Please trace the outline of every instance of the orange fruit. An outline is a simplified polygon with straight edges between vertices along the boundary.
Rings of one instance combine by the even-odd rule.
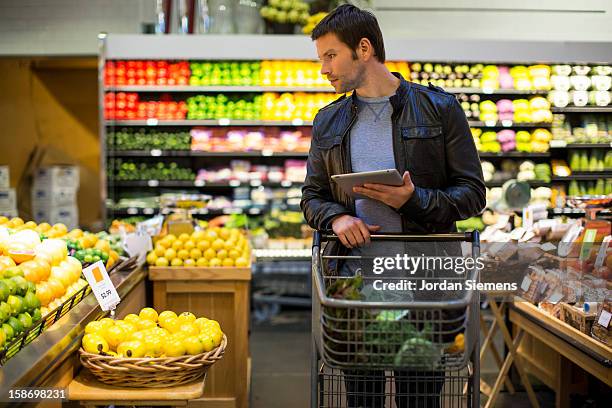
[[[39,277],[40,281],[44,281],[48,279],[50,275],[51,269],[51,264],[44,259],[46,258],[42,258],[38,256],[32,261],[37,263],[39,268]]]
[[[20,267],[24,273],[25,279],[31,282],[35,282],[35,283],[40,281],[40,275],[39,271],[40,267],[37,261],[27,261],[20,264]]]
[[[36,295],[40,301],[42,306],[47,306],[51,300],[53,293],[46,282],[41,282],[43,283],[39,283],[36,287]]]
[[[50,278],[47,282],[47,284],[51,291],[54,299],[59,298],[65,294],[66,290],[65,288],[59,280],[52,278]]]

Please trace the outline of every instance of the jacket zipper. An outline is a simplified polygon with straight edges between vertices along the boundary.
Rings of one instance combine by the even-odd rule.
[[[352,168],[350,156],[350,131],[357,117],[357,109],[356,105],[352,102],[353,104],[351,108],[352,116],[350,121],[343,135],[343,143],[345,143],[345,137],[346,139],[346,152],[341,148],[342,156],[342,165],[344,174],[352,172]],[[348,196],[350,206],[353,213],[354,214],[356,210],[355,205],[355,200]]]

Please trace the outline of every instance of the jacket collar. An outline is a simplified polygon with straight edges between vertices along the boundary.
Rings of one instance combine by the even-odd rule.
[[[399,87],[397,89],[395,94],[390,97],[390,102],[393,108],[393,113],[399,112],[406,103],[408,94],[410,90],[410,82],[406,81],[400,73],[396,72],[392,72],[393,75],[397,77],[400,81]],[[357,101],[357,96],[354,90],[351,95],[351,110],[356,113]]]

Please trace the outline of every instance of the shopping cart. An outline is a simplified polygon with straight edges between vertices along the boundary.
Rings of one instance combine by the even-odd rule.
[[[402,298],[378,299],[371,290],[368,296],[363,295],[375,279],[389,279],[383,275],[371,277],[364,273],[357,276],[342,276],[325,272],[324,263],[333,260],[368,260],[363,256],[335,256],[322,254],[322,243],[338,240],[337,236],[316,231],[313,240],[312,265],[313,293],[312,318],[311,406],[324,408],[351,407],[412,407],[425,408],[448,407],[479,407],[479,293],[475,290],[462,290],[433,299],[406,296]],[[472,251],[468,256],[475,260],[480,254],[479,232],[424,235],[371,235],[372,241],[398,241],[406,245],[439,245],[456,245]],[[475,265],[460,276],[462,280],[478,281],[478,269]],[[420,278],[434,280],[438,278],[435,274]]]

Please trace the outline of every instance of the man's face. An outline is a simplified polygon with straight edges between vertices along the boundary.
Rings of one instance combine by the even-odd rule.
[[[315,44],[317,49],[317,53],[322,64],[321,70],[321,74],[327,77],[337,93],[345,93],[360,87],[363,83],[365,75],[365,66],[364,62],[354,55],[353,51],[333,33],[329,33],[315,40]]]

